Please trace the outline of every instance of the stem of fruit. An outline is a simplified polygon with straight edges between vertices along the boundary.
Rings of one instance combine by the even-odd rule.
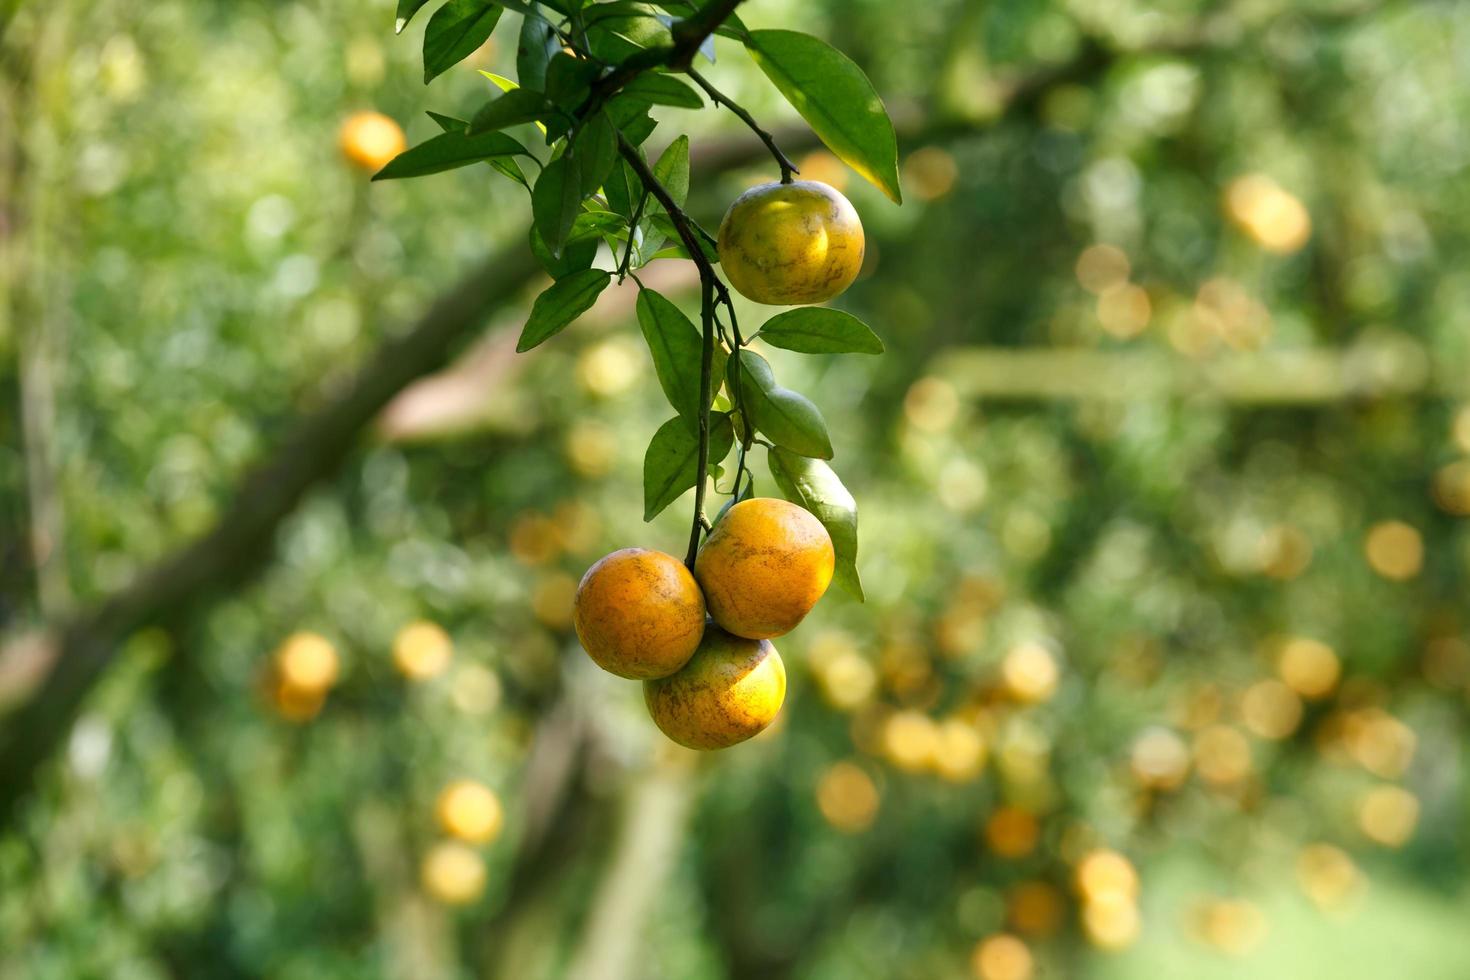
[[[718,105],[723,105],[744,122],[765,145],[781,169],[781,183],[788,184],[792,182],[792,175],[799,173],[799,169],[793,164],[776,143],[773,136],[759,125],[749,112],[712,85],[702,74],[691,66],[686,69],[686,74]]]
[[[723,302],[729,309],[730,297],[701,246],[699,238],[690,220],[665,186],[660,182],[639,151],[618,131],[619,153],[640,180],[645,190],[664,208],[682,244],[699,271],[701,283],[701,315],[702,327],[701,382],[698,425],[699,439],[695,489],[696,496],[686,565],[693,570],[702,531],[708,526],[704,508],[708,471],[710,412],[716,301]]]

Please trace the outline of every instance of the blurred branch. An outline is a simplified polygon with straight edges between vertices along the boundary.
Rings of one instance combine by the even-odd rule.
[[[439,299],[409,332],[385,343],[350,383],[319,409],[301,420],[267,461],[244,478],[233,502],[211,531],[146,571],[134,583],[77,617],[59,631],[54,664],[30,701],[6,718],[0,737],[0,820],[7,817],[34,781],[36,769],[60,743],[82,699],[111,659],[119,640],[141,625],[205,605],[216,593],[249,577],[269,555],[276,530],[313,484],[332,473],[354,448],[358,435],[406,384],[444,362],[457,340],[483,321],[485,315],[516,297],[535,269],[530,255],[518,239]]]
[[[693,761],[686,752],[660,758],[632,787],[625,802],[617,839],[604,877],[595,894],[583,935],[566,975],[573,980],[624,980],[646,974],[636,954],[644,947],[645,921],[660,896],[667,876],[677,861],[694,796]]]

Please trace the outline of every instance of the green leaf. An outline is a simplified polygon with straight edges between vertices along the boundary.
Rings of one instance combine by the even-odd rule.
[[[505,157],[517,154],[531,155],[518,141],[502,133],[492,132],[469,136],[462,132],[450,131],[436,136],[400,154],[374,175],[373,180],[401,179],[437,173],[465,166],[495,157]]]
[[[649,115],[649,104],[641,100],[624,98],[620,95],[610,101],[606,110],[615,126],[632,145],[637,146],[641,145],[657,126],[657,122]]]
[[[416,12],[427,4],[428,0],[398,0],[396,12],[394,33],[400,35]]]
[[[449,0],[430,19],[424,38],[424,64],[426,84],[479,48],[490,37],[504,9],[490,0]]]
[[[703,108],[704,102],[700,94],[687,84],[670,75],[646,73],[635,78],[622,88],[620,95],[652,104],[694,109]]]
[[[488,165],[530,191],[531,185],[512,156],[493,156],[484,160]],[[428,115],[444,132],[464,136],[468,125],[465,121],[428,110]],[[516,144],[529,159],[536,161],[523,146],[517,142]]]
[[[521,84],[530,88],[545,91],[547,66],[554,55],[560,52],[560,43],[551,25],[545,21],[531,16],[523,16],[518,42],[516,58],[516,72]]]
[[[580,159],[581,189],[584,197],[595,193],[609,177],[614,166],[618,161],[618,146],[612,125],[604,113],[599,112],[585,123],[576,138],[571,152]]]
[[[514,88],[484,105],[471,120],[468,130],[470,135],[502,129],[515,125],[538,121],[550,111],[544,95],[540,91],[524,88]]]
[[[539,295],[535,301],[530,315],[517,344],[517,352],[525,352],[539,345],[562,330],[593,305],[598,295],[610,282],[611,274],[601,269],[586,269],[559,280]]]
[[[643,191],[641,182],[624,160],[618,160],[603,185],[609,208],[626,219],[631,219]]]
[[[833,452],[826,424],[817,407],[802,395],[777,385],[769,363],[753,352],[745,350],[739,353],[737,377],[742,405],[752,425],[777,444],[804,456],[826,459],[832,458]]]
[[[682,135],[667,147],[652,169],[655,177],[668,191],[675,204],[681,208],[687,199],[690,183],[689,142],[687,135]],[[664,211],[661,205],[651,197],[642,224],[645,239],[643,249],[646,255],[657,251],[665,239],[664,233],[656,231],[655,217]]]
[[[860,68],[845,55],[813,36],[788,30],[759,30],[750,32],[745,44],[753,59],[830,150],[897,203],[901,203],[896,138],[893,126],[875,89]]]
[[[680,415],[691,418],[697,417],[699,407],[702,337],[698,328],[668,299],[654,290],[645,288],[640,291],[636,306],[639,323],[652,355],[656,374],[669,402]]]
[[[834,579],[839,586],[859,601],[864,601],[865,596],[856,564],[857,548],[857,510],[855,500],[831,468],[824,462],[799,455],[778,447],[768,451],[768,465],[774,479],[785,498],[809,511],[823,524],[832,540],[836,559]]]
[[[555,255],[559,253],[579,213],[582,199],[579,159],[574,156],[564,155],[547,164],[542,171],[532,192],[533,219],[545,243]]]
[[[668,191],[675,204],[682,208],[687,198],[690,185],[690,143],[688,135],[681,135],[668,146],[653,168],[653,173]]]
[[[588,96],[592,80],[596,78],[599,70],[595,63],[572,56],[564,51],[558,51],[547,65],[545,92],[549,100],[565,109],[569,113],[578,108]]]
[[[772,346],[803,353],[854,353],[881,354],[885,350],[882,342],[864,322],[851,314],[837,310],[817,307],[802,307],[779,314],[766,321],[758,333],[759,337]]]
[[[717,35],[737,40],[744,40],[748,32],[740,18],[732,12],[715,31]],[[687,18],[696,12],[702,4],[697,4],[688,0],[669,0],[656,5],[683,18]]]
[[[646,451],[644,463],[644,521],[650,521],[696,483],[698,468],[698,437],[696,420],[677,415],[666,422],[657,430]],[[722,413],[712,413],[710,417],[709,462],[712,466],[727,455],[733,443],[733,433],[728,416]]]
[[[533,254],[548,274],[554,279],[559,280],[574,273],[589,269],[596,256],[597,250],[597,242],[595,238],[567,242],[559,255],[554,255],[545,243],[536,227],[533,223],[530,230],[530,247]]]

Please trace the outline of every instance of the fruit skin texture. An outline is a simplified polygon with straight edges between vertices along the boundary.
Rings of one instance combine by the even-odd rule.
[[[406,138],[400,126],[390,117],[374,111],[364,111],[352,114],[344,121],[339,134],[339,144],[344,157],[353,165],[369,173],[376,172],[407,148]]]
[[[752,498],[733,505],[712,530],[698,553],[694,575],[702,588],[709,614],[721,628],[738,636],[753,639],[768,639],[783,635],[798,625],[826,591],[835,570],[835,553],[829,534],[816,517],[797,505],[777,498]]]
[[[789,184],[770,183],[757,186],[737,197],[720,223],[717,244],[721,264],[731,285],[749,300],[770,305],[798,305],[824,302],[842,293],[856,278],[864,258],[864,235],[860,219],[848,200],[831,186],[815,181],[795,181]]]
[[[579,640],[590,657],[605,670],[630,680],[666,677],[682,668],[698,647],[705,630],[706,610],[703,596],[691,573],[679,560],[660,552],[637,547],[612,552],[592,565],[583,576],[575,596],[573,621]]]
[[[783,661],[769,640],[751,640],[731,635],[713,624],[707,626],[700,646],[686,666],[676,674],[644,683],[645,702],[654,721],[667,737],[688,748],[702,750],[726,748],[754,736],[768,726],[780,710],[786,692],[786,675]]]

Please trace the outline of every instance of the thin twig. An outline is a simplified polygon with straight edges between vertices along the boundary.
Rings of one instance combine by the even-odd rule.
[[[792,175],[800,171],[779,147],[770,133],[759,125],[749,112],[719,90],[692,66],[686,69],[686,74],[697,83],[716,104],[723,105],[745,123],[767,148],[774,158],[781,170],[781,183],[788,184],[792,182]]]

